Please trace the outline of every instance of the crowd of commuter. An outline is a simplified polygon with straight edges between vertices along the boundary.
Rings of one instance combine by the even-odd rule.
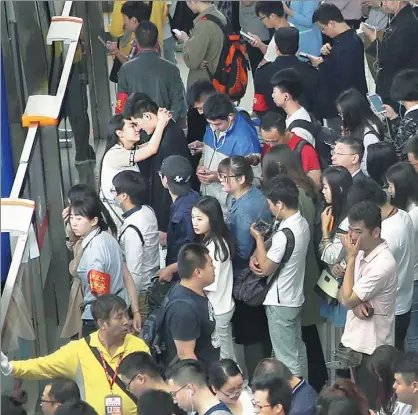
[[[73,279],[63,336],[72,340],[49,356],[14,362],[1,353],[1,373],[20,379],[47,381],[40,402],[44,414],[119,414],[164,415],[192,413],[203,415],[317,415],[418,414],[418,9],[412,1],[338,0],[217,2],[192,0],[159,2],[115,2],[110,33],[119,39],[107,43],[114,60],[112,80],[118,84],[115,114],[109,122],[108,141],[96,187],[81,182],[70,189],[63,214],[67,247],[74,254],[68,270]],[[254,84],[253,107],[245,109],[219,88],[217,77],[229,31],[239,29]],[[326,323],[341,341],[327,364],[318,326]],[[24,395],[2,396],[2,412],[23,415]],[[176,41],[189,72],[184,86],[176,60]],[[366,80],[368,71],[376,86],[376,95]],[[336,382],[329,381],[329,370],[336,370]]]

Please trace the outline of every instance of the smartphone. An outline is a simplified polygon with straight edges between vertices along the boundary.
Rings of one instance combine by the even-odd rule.
[[[377,94],[367,94],[366,96],[372,108],[376,114],[382,114],[386,112],[386,109],[384,108],[383,103],[379,95]]]
[[[98,39],[108,50],[109,48],[107,44],[100,35],[99,37],[98,35]]]
[[[270,224],[267,223],[261,220],[260,220],[254,225],[255,229],[263,235],[265,235],[268,230],[270,229]]]
[[[299,55],[300,57],[305,58],[309,60],[310,60],[310,55],[303,52],[300,52]]]
[[[173,33],[177,36],[175,37],[179,37],[181,35],[181,31],[178,29],[172,29]]]
[[[240,32],[241,36],[242,36],[247,40],[254,41],[255,39],[254,37],[245,32],[241,30]]]

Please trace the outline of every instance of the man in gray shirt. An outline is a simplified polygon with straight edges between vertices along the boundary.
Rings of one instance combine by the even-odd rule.
[[[118,89],[115,113],[122,113],[126,101],[129,95],[133,93],[144,93],[150,97],[159,107],[164,107],[171,111],[174,120],[178,120],[186,115],[186,108],[184,87],[178,67],[172,63],[160,57],[156,51],[156,46],[158,39],[158,29],[152,22],[146,21],[141,21],[135,31],[136,41],[139,49],[136,57],[122,66],[119,72]]]

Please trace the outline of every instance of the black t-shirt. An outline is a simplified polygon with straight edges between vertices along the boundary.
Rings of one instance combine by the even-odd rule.
[[[158,225],[158,230],[161,232],[167,232],[168,223],[168,219],[170,215],[171,197],[167,189],[165,189],[161,183],[160,177],[157,173],[160,171],[163,160],[169,156],[176,155],[182,156],[190,160],[190,153],[186,138],[182,129],[174,121],[170,121],[164,131],[160,146],[156,155],[151,158],[150,192],[151,194],[151,206],[154,210],[157,217]]]
[[[167,306],[164,323],[164,335],[167,347],[167,351],[165,354],[165,363],[167,366],[172,363],[177,354],[177,350],[174,341],[175,340],[187,341],[196,340],[195,350],[195,354],[200,361],[208,368],[210,364],[219,360],[220,354],[219,341],[215,327],[215,317],[212,305],[208,300],[206,296],[201,296],[189,289],[178,284],[172,288],[169,296],[170,300]],[[173,302],[178,299],[185,300]]]

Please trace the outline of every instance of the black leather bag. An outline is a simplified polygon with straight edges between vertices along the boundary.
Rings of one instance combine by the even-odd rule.
[[[295,244],[295,240],[293,232],[288,228],[284,228],[280,230],[285,234],[287,240],[285,253],[277,269],[270,278],[268,277],[260,277],[255,274],[247,267],[234,277],[233,294],[234,298],[250,306],[260,306],[263,304],[268,292],[278,277],[285,264],[290,258],[294,250]],[[265,243],[267,249],[267,246],[271,247],[272,235]]]

